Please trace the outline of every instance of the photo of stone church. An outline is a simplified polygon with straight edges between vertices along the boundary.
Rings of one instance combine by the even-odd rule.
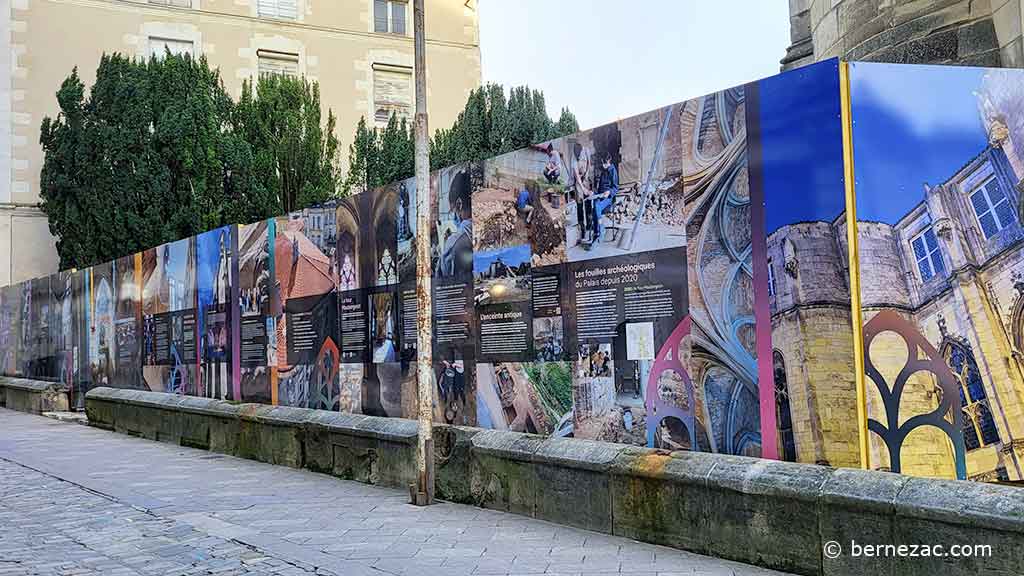
[[[1011,88],[1021,82],[1021,71],[893,66],[860,63],[850,66],[860,290],[866,345],[865,355],[871,467],[914,475],[992,481],[1021,481],[1024,452],[1024,238],[1019,207],[1024,171],[1024,94]],[[850,309],[842,305],[847,273],[846,213],[832,219],[794,223],[771,231],[768,240],[769,276],[775,344],[779,342],[779,327],[786,322],[818,331],[819,339],[803,343],[816,348],[814,375],[790,351],[775,345],[773,364],[780,419],[781,458],[842,466],[857,466],[856,388],[847,350],[830,342],[843,340],[851,321]]]

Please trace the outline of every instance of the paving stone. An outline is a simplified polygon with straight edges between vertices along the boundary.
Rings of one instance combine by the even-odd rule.
[[[780,573],[499,512],[446,503],[426,508],[411,507],[401,491],[360,484],[302,470],[280,467],[146,440],[0,409],[0,576],[340,576],[468,576],[472,575],[549,576],[612,573],[639,576],[676,574],[716,576],[786,576]]]

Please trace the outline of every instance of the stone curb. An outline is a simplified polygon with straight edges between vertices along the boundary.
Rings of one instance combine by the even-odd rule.
[[[66,384],[56,382],[42,381],[0,376],[0,404],[12,410],[36,414],[40,414],[44,412],[64,412],[69,410],[69,390]]]

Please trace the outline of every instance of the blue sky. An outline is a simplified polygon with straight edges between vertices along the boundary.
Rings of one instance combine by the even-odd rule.
[[[782,226],[805,221],[831,221],[845,210],[845,188],[843,182],[842,130],[838,62],[831,60],[769,78],[759,83],[761,103],[760,112],[765,198],[766,231],[770,233]]]
[[[985,69],[961,67],[899,66],[880,64],[859,63],[851,66],[851,93],[854,123],[854,146],[858,219],[894,223],[924,198],[923,186],[926,182],[933,186],[942,183],[986,147],[987,137],[982,124],[974,91],[979,88]]]
[[[582,130],[775,74],[789,42],[789,18],[787,1],[777,0],[648,0],[629,2],[620,0],[478,0],[483,80],[511,86],[527,84],[544,92],[550,115],[556,116],[563,106],[568,106],[576,115]]]

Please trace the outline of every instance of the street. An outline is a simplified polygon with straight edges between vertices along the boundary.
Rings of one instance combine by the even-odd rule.
[[[426,508],[410,507],[405,493],[308,472],[144,440],[74,424],[0,409],[0,576],[43,575],[89,576],[178,575],[372,575],[585,574],[767,576],[781,573],[469,506],[442,503]]]

